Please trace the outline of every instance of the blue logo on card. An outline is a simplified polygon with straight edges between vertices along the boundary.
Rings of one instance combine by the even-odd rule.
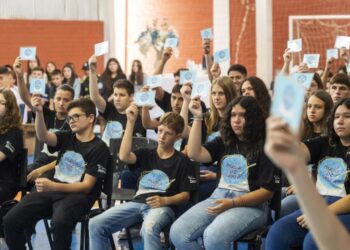
[[[122,137],[123,131],[123,127],[121,123],[117,121],[111,121],[107,123],[106,130],[106,136],[110,139],[117,139]]]
[[[166,191],[168,188],[170,184],[169,178],[168,177],[163,171],[157,170],[152,170],[152,171],[143,176],[139,182],[140,188],[145,189],[152,189],[162,191]]]
[[[78,182],[82,179],[81,178],[85,171],[85,162],[81,154],[78,153],[73,151],[66,151],[61,158],[57,167],[55,174],[55,178],[61,181],[71,183]]]
[[[248,175],[247,162],[246,158],[241,155],[231,155],[229,156],[228,156],[223,159],[221,164],[222,168],[222,176],[225,182],[230,185],[236,185],[241,184],[248,179]]]
[[[321,183],[326,187],[330,189],[341,189],[344,184],[347,174],[347,166],[343,159],[339,158],[326,158],[319,163],[318,172],[318,180]]]
[[[30,56],[32,54],[32,50],[27,48],[24,50],[24,54],[27,56]]]

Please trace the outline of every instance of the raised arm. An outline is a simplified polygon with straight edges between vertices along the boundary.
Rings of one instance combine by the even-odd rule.
[[[23,69],[23,65],[20,59],[20,57],[17,57],[14,62],[13,67],[17,77],[17,85],[19,92],[21,98],[26,105],[32,110],[31,97],[27,87],[25,83]]]
[[[281,71],[282,74],[289,75],[290,63],[291,65],[292,57],[292,53],[288,51],[290,50],[287,48],[284,53],[283,56],[284,63],[282,68]]]
[[[171,57],[173,52],[172,48],[165,48],[162,55],[161,59],[154,73],[154,75],[163,74],[164,68],[167,62]],[[164,96],[164,92],[163,88],[159,87],[158,87],[154,89],[156,90],[155,99],[158,100],[162,100]]]
[[[326,89],[327,82],[329,73],[332,66],[332,63],[336,60],[333,58],[331,58],[326,61],[326,62],[324,71],[321,78],[323,85],[324,89]]]
[[[192,91],[191,87],[187,84],[184,84],[180,91],[182,95],[183,99],[183,102],[180,114],[183,117],[185,125],[184,127],[184,131],[182,133],[182,138],[187,138],[189,137],[189,133],[191,128],[188,124],[189,110],[189,106],[191,99],[191,91]]]
[[[98,80],[96,71],[97,65],[97,60],[95,55],[92,55],[89,60],[89,81],[90,97],[93,102],[94,102],[99,112],[104,113],[107,104],[103,97],[100,94],[98,88],[97,82]]]
[[[193,122],[192,127],[189,134],[188,144],[187,151],[188,157],[194,160],[195,161],[202,163],[207,163],[212,161],[211,155],[209,153],[201,144],[201,140],[202,126],[203,116],[201,104],[199,98],[196,98],[191,100],[189,108],[193,115]]]
[[[36,133],[39,140],[44,142],[48,144],[50,146],[56,146],[57,142],[57,136],[53,133],[48,131],[44,120],[43,112],[43,108],[41,98],[40,96],[34,95],[32,98],[32,102],[31,102],[33,109],[36,113],[35,126]]]
[[[283,169],[291,183],[294,185],[300,206],[306,217],[313,236],[319,248],[324,250],[341,249],[347,249],[350,244],[350,238],[348,233],[335,216],[327,207],[326,203],[318,193],[314,184],[308,175],[305,161],[301,156],[303,153],[300,147],[298,137],[292,134],[287,124],[278,117],[270,117],[267,121],[267,136],[265,146],[265,152],[276,165]]]
[[[120,160],[128,164],[135,164],[136,162],[136,156],[132,151],[131,153],[132,146],[132,142],[133,132],[136,120],[137,120],[138,113],[138,109],[136,105],[132,104],[127,108],[126,112],[127,118],[127,122],[126,126],[122,140],[119,151],[119,156]]]
[[[211,70],[213,62],[212,57],[212,55],[210,53],[211,44],[209,43],[211,42],[210,39],[205,39],[202,41],[202,45],[204,54],[205,63],[206,65],[206,69],[208,76],[209,80],[212,81],[213,79],[212,73]]]

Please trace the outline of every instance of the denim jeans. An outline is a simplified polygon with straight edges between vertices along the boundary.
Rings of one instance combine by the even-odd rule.
[[[152,250],[163,249],[160,240],[160,233],[163,228],[174,220],[174,212],[170,207],[150,208],[147,204],[134,202],[128,202],[116,206],[95,217],[90,220],[89,225],[90,249],[93,250],[105,250],[110,248],[109,236],[114,233],[134,224],[141,223],[143,219],[141,234],[143,241],[145,250]]]
[[[272,225],[267,236],[265,246],[265,250],[287,250],[291,248],[304,246],[306,245],[310,246],[315,245],[311,236],[308,230],[303,228],[298,224],[297,219],[299,216],[303,214],[299,208],[298,210],[280,219]],[[331,204],[340,199],[340,197],[328,196],[323,196],[327,204]],[[316,248],[302,248],[305,249],[318,249]]]
[[[295,194],[293,194],[286,196],[281,202],[281,210],[280,217],[283,217],[290,214],[299,209],[299,205]]]
[[[121,173],[121,186],[122,188],[131,189],[137,189],[137,183],[140,176],[140,169],[137,169],[133,171],[131,171],[127,169],[128,170],[123,170]]]
[[[217,188],[211,196],[211,197],[199,203],[191,208],[173,223],[170,232],[170,238],[177,249],[186,250],[193,250],[200,249],[213,250],[230,249],[231,243],[243,235],[266,224],[268,220],[268,208],[267,203],[254,207],[238,207],[227,210],[217,215],[209,214],[206,210],[207,207],[215,206],[215,200],[223,198],[231,198],[245,194],[244,193],[225,189]]]

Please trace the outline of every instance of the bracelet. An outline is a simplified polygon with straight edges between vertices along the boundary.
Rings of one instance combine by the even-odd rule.
[[[196,116],[194,114],[193,118],[194,120],[197,119],[202,119],[203,121],[203,114]]]
[[[198,118],[200,117],[196,118],[193,118],[193,121],[203,121],[203,118]]]

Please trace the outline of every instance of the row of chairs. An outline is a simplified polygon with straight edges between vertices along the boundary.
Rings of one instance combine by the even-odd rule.
[[[93,209],[87,214],[83,216],[79,222],[81,223],[80,246],[80,250],[89,249],[89,234],[88,227],[89,219],[97,215],[110,208],[114,202],[118,200],[122,202],[133,200],[132,199],[135,193],[135,190],[117,188],[114,178],[116,172],[120,173],[121,171],[126,169],[127,165],[119,160],[118,155],[114,152],[119,152],[121,141],[121,139],[113,139],[110,144],[110,153],[105,179],[103,180],[102,193],[100,198],[98,201],[98,209]],[[268,231],[269,227],[264,227],[247,234],[233,243],[234,249],[238,248],[238,242],[246,242],[250,249],[260,249],[263,237],[265,237]],[[26,189],[27,183],[26,179],[27,173],[27,150],[24,149],[19,159],[18,171],[21,196],[26,195]],[[158,145],[156,141],[141,137],[133,137],[132,151],[142,148],[154,148]],[[274,211],[275,219],[279,218],[281,192],[276,192],[270,204],[270,208]],[[45,229],[47,233],[49,244],[52,250],[52,238],[51,229],[49,223],[50,218],[45,218],[44,221]],[[163,230],[165,238],[165,249],[174,248],[169,239],[169,235],[170,225]],[[134,227],[139,227],[140,223],[136,225],[133,225],[126,229],[128,245],[130,250],[134,250],[130,229]],[[18,201],[12,200],[0,205],[0,208],[5,207],[13,207]],[[194,192],[191,196],[191,202],[189,203],[187,208],[198,201],[198,194]],[[33,250],[29,234],[27,237],[28,249]],[[110,241],[112,249],[116,249],[113,238],[110,236]],[[178,216],[187,209],[183,205],[179,210]],[[199,179],[199,165],[195,163],[197,176]]]

